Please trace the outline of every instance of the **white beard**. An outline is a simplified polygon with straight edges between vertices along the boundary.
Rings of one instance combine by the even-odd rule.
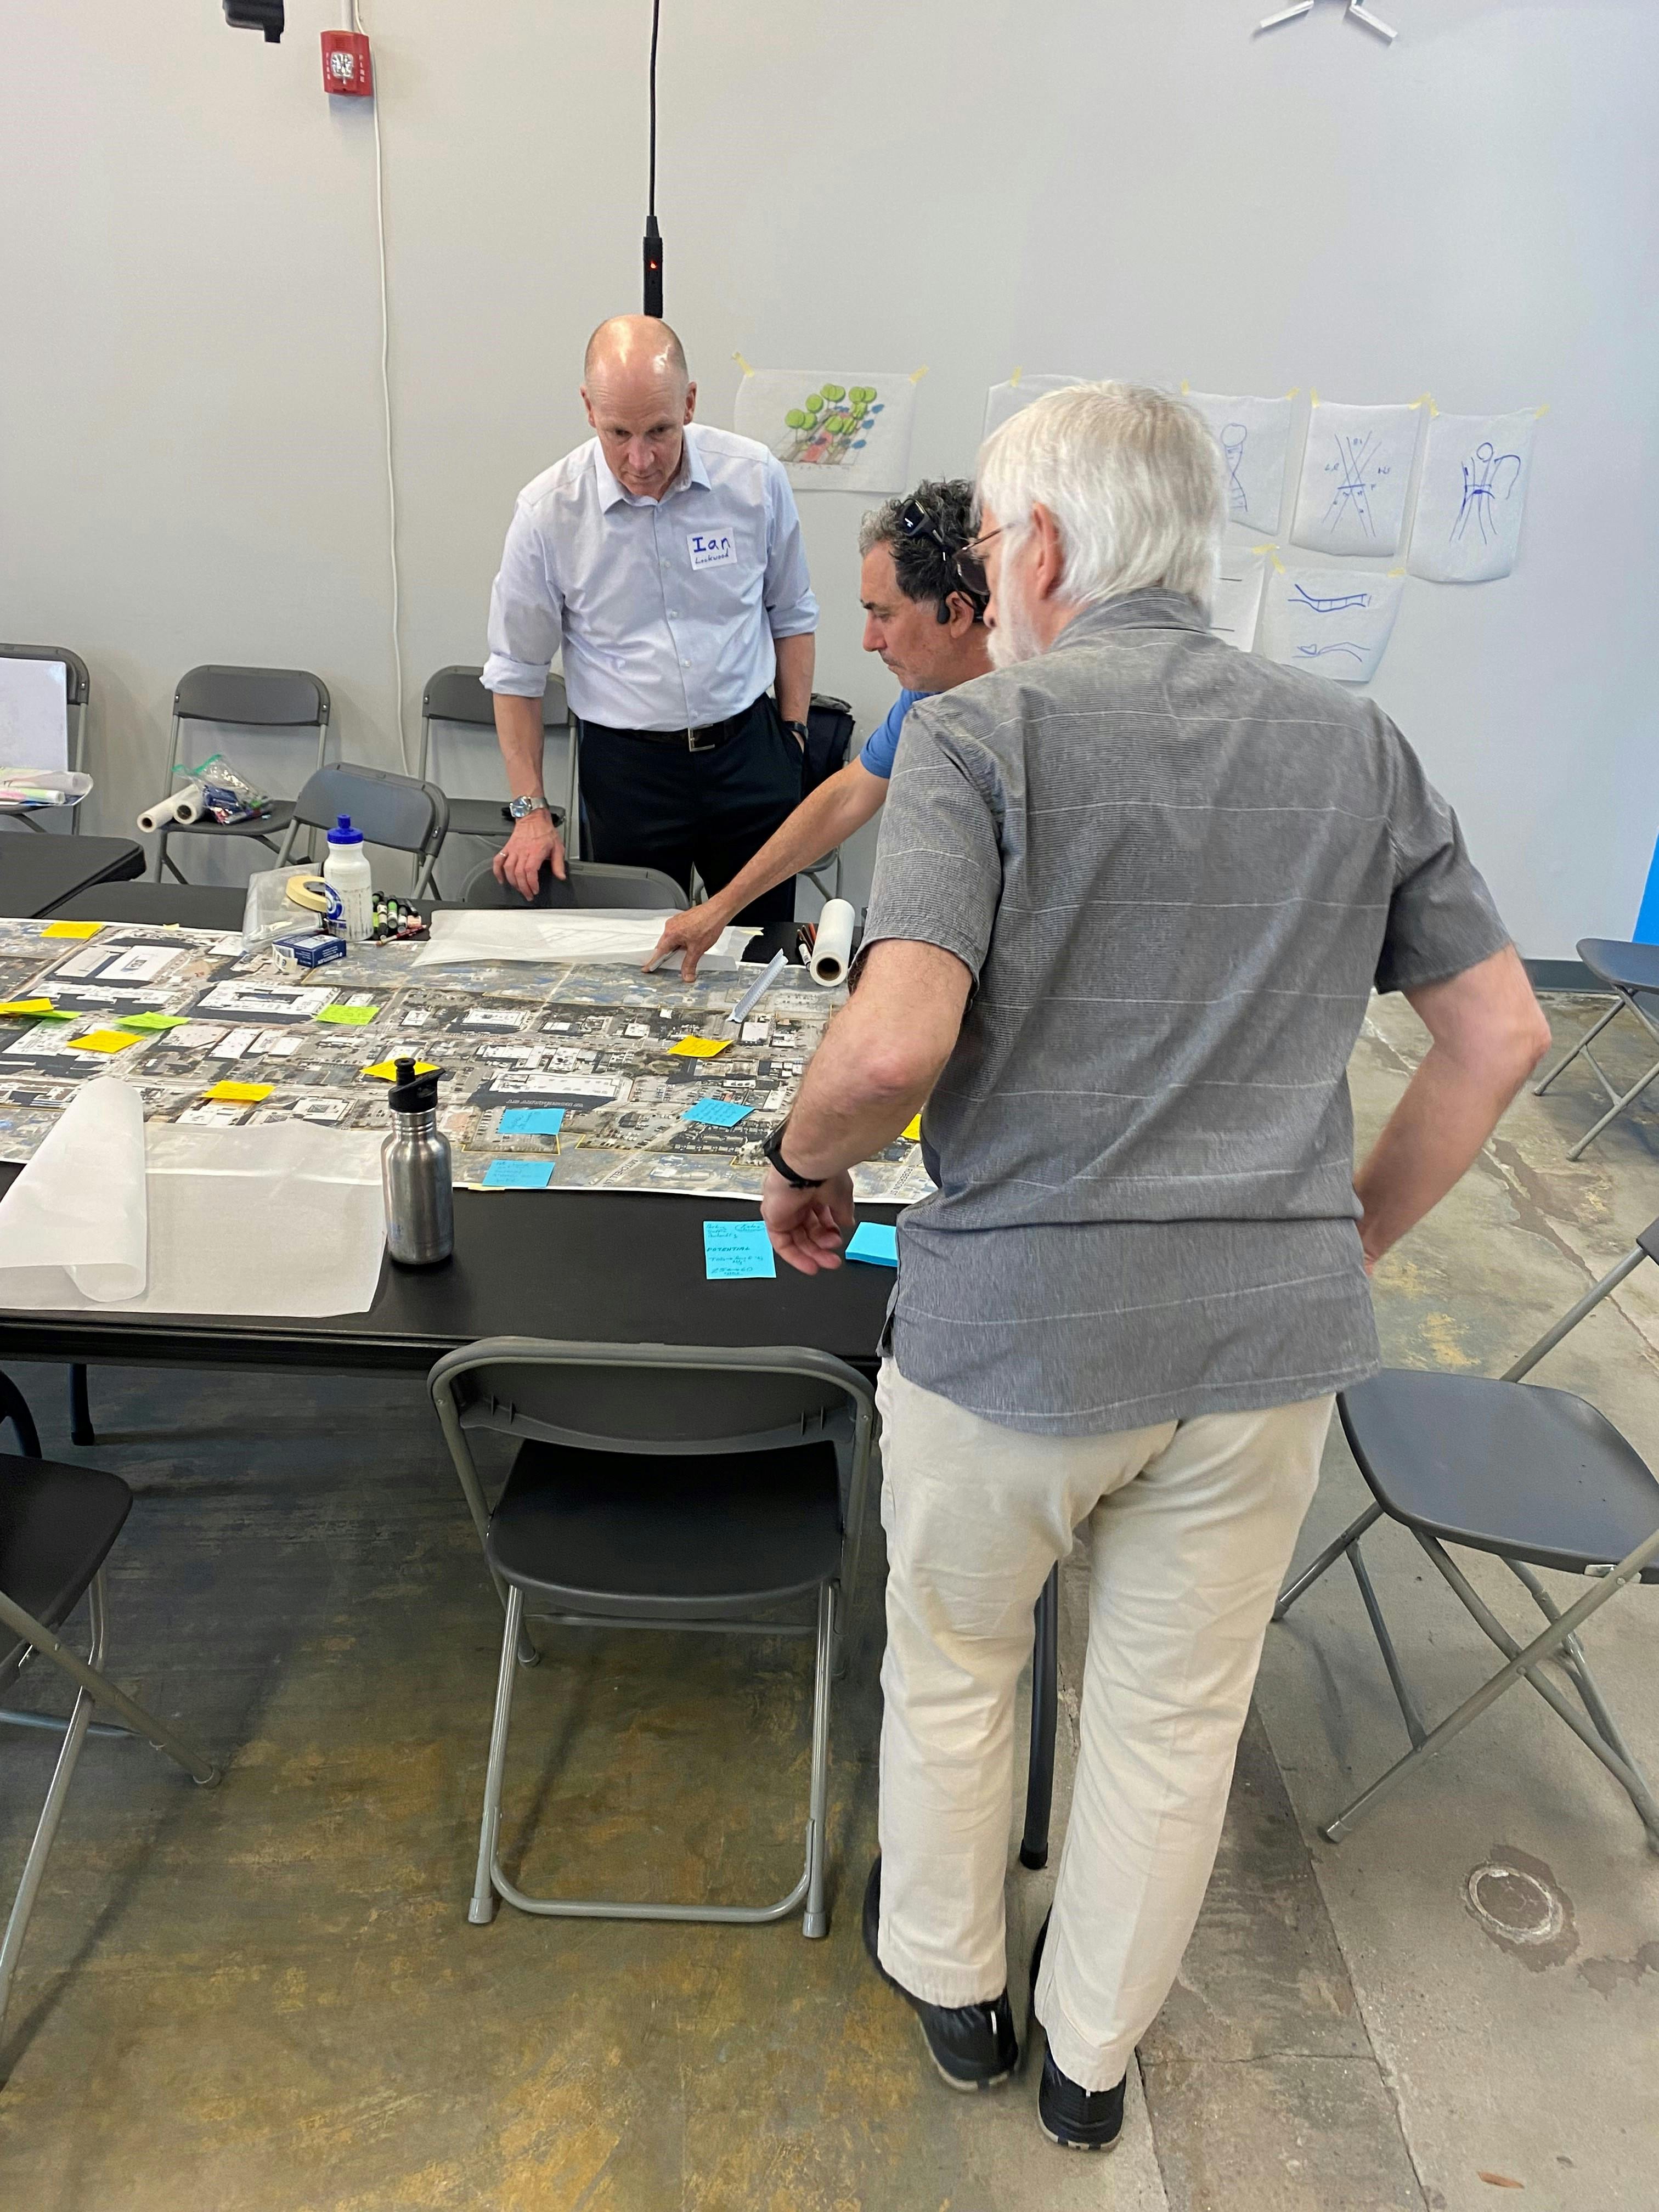
[[[995,622],[988,638],[989,656],[994,668],[1003,669],[1037,657],[1045,648],[1032,623],[1024,589],[1013,589],[1006,554],[998,588]]]

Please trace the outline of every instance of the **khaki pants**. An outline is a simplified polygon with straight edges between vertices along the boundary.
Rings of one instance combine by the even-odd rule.
[[[881,1961],[906,1991],[950,2008],[995,1999],[1007,1985],[1004,1902],[1018,1679],[1032,1648],[1032,1609],[1046,1577],[1087,1520],[1092,1540],[1091,1612],[1076,1778],[1036,2008],[1060,2070],[1087,2090],[1115,2086],[1172,1984],[1212,1872],[1236,1753],[1272,1608],[1316,1483],[1332,1399],[1085,1437],[1037,1436],[995,1425],[906,1381],[890,1358],[881,1370],[883,1514],[890,1558],[880,1778]]]

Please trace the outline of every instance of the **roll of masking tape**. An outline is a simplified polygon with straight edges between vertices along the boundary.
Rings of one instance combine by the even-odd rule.
[[[297,873],[289,878],[285,895],[288,902],[307,911],[323,913],[328,910],[327,886],[320,878]]]

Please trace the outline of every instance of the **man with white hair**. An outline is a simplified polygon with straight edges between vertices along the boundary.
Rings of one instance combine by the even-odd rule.
[[[494,872],[527,897],[537,895],[545,869],[565,876],[564,847],[544,793],[542,702],[551,659],[562,649],[566,695],[581,730],[581,795],[592,858],[661,869],[688,890],[693,866],[712,892],[733,878],[799,803],[817,622],[793,499],[783,466],[760,442],[693,423],[696,394],[678,336],[659,319],[624,314],[599,325],[587,344],[581,396],[595,434],[520,492],[492,592],[484,684],[493,693],[514,827]],[[793,878],[768,889],[739,918],[758,927],[793,915]]]
[[[1234,650],[1206,626],[1224,513],[1220,451],[1195,411],[1156,392],[1107,383],[1050,394],[1003,425],[980,456],[981,532],[997,672],[913,709],[888,799],[857,982],[769,1145],[763,1210],[777,1252],[805,1273],[836,1265],[854,1215],[848,1169],[894,1139],[919,1106],[937,1193],[901,1218],[898,1277],[880,1383],[889,1573],[878,1857],[866,1892],[866,1938],[880,1971],[917,2009],[931,2056],[953,2087],[988,2087],[1014,2069],[1003,1900],[1017,1685],[1040,1589],[1085,1521],[1092,1538],[1091,1619],[1075,1788],[1053,1908],[1033,1959],[1034,2014],[1048,2037],[1038,2118],[1054,2142],[1097,2150],[1117,2139],[1128,2059],[1170,1986],[1208,1881],[1264,1632],[1315,1482],[1334,1394],[1377,1366],[1367,1271],[1462,1175],[1549,1039],[1547,1026],[1453,816],[1389,719],[1364,696]],[[1372,988],[1403,992],[1428,1027],[1432,1046],[1357,1176],[1346,1070]]]

